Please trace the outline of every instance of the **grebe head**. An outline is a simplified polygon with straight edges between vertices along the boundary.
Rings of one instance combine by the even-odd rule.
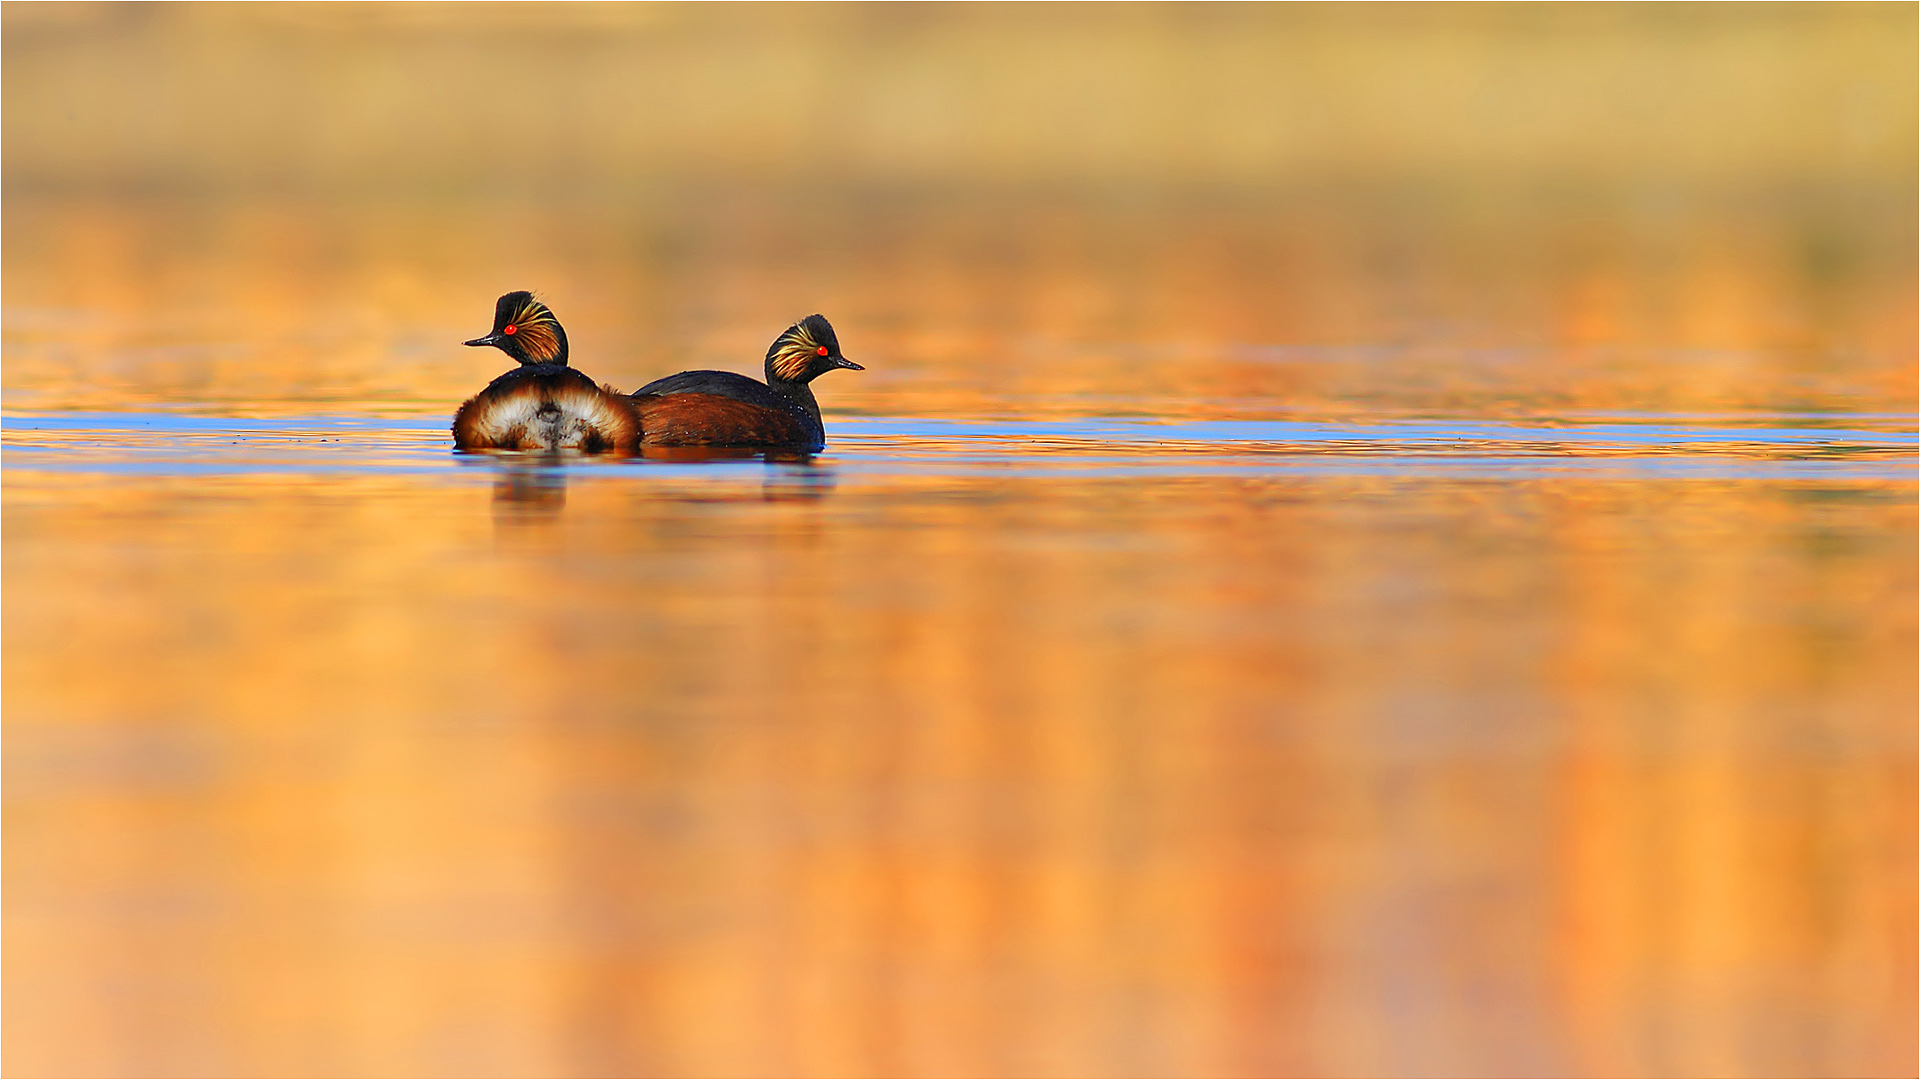
[[[843,357],[833,328],[823,316],[815,314],[800,320],[775,339],[766,356],[766,378],[769,383],[781,382],[805,384],[824,372],[838,368],[865,370],[862,366]]]
[[[526,291],[514,291],[498,298],[492,331],[488,335],[464,342],[468,346],[496,346],[522,364],[567,364],[568,345],[564,331],[548,307]]]

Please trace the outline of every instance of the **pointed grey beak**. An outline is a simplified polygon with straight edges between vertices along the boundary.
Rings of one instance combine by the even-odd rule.
[[[865,370],[863,366],[857,363],[851,361],[843,357],[838,356],[830,358],[830,366],[836,368],[842,368],[859,371]]]
[[[490,335],[475,339],[462,342],[464,346],[488,346],[496,344],[496,336]]]

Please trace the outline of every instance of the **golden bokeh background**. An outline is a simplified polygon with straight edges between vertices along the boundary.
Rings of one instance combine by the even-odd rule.
[[[1899,5],[1590,5],[1563,11],[1550,5],[1135,5],[1084,10],[1072,5],[736,5],[717,10],[675,5],[165,5],[19,5],[7,14],[7,178],[10,184],[188,188],[270,186],[327,194],[412,188],[438,196],[522,191],[631,193],[630,185],[672,178],[833,188],[865,183],[1062,185],[1462,182],[1552,184],[1587,190],[1634,182],[1755,187],[1901,183],[1912,177],[1916,146],[1909,44],[1915,17]]]

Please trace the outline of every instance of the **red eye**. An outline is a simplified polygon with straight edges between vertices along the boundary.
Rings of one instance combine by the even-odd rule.
[[[817,349],[817,354],[821,356],[828,356],[830,353],[829,348],[822,346]]]
[[[517,327],[512,324],[508,324],[503,329],[503,334],[512,335],[516,333]]]

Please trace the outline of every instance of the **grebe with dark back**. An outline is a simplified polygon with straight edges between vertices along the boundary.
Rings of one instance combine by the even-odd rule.
[[[635,391],[633,397],[643,418],[646,445],[677,446],[766,446],[814,453],[824,448],[824,432],[819,407],[809,384],[821,374],[835,369],[864,370],[863,366],[843,357],[833,328],[824,316],[815,314],[799,320],[776,338],[765,356],[766,383],[736,373],[711,370],[689,371],[662,378]]]

